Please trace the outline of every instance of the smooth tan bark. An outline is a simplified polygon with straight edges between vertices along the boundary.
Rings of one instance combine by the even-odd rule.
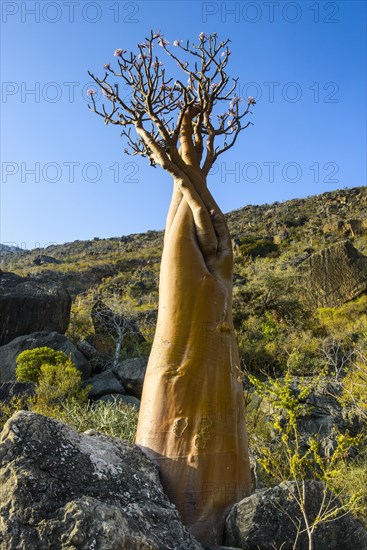
[[[242,385],[240,381],[239,360],[232,319],[232,269],[233,263],[231,241],[226,221],[211,195],[201,174],[191,139],[191,121],[182,130],[180,155],[188,167],[183,177],[175,177],[173,195],[167,222],[161,268],[159,310],[156,333],[144,383],[136,442],[159,467],[164,489],[179,511],[183,522],[200,542],[207,545],[221,543],[224,518],[230,507],[250,492],[250,478]]]

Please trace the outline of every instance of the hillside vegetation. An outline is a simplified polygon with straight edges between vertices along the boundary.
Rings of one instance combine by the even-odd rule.
[[[234,318],[240,349],[242,368],[247,372],[278,373],[290,368],[297,374],[313,374],[327,364],[336,370],[343,362],[342,357],[357,346],[363,345],[367,328],[366,319],[367,294],[361,291],[354,301],[347,300],[338,307],[315,308],[312,285],[307,270],[302,269],[313,254],[347,238],[361,254],[367,253],[367,187],[360,187],[330,192],[317,196],[268,205],[247,206],[226,215],[232,236],[235,259],[234,286]],[[109,306],[134,316],[146,341],[140,350],[135,350],[135,354],[148,354],[154,331],[157,309],[159,268],[164,232],[150,231],[144,234],[52,245],[46,249],[2,254],[2,269],[23,275],[40,274],[56,281],[62,281],[74,299],[68,336],[76,342],[85,338],[96,345],[95,331],[90,314],[97,295],[109,300]],[[326,273],[326,277],[337,277],[337,273]]]

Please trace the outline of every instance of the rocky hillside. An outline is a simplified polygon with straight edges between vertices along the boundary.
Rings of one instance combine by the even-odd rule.
[[[350,189],[339,190],[307,198],[257,206],[251,205],[229,213],[227,217],[236,253],[236,273],[241,272],[242,265],[251,259],[269,257],[298,264],[313,253],[345,238],[350,239],[361,253],[367,253],[367,187],[358,187]],[[149,230],[147,233],[104,239],[96,239],[89,241],[77,241],[30,251],[1,249],[1,268],[5,271],[11,271],[21,275],[41,273],[54,280],[63,281],[73,297],[99,284],[105,278],[124,273],[128,282],[132,274],[139,275],[141,291],[155,290],[163,240],[163,232]]]
[[[330,192],[317,196],[258,206],[251,205],[226,214],[232,235],[235,259],[234,280],[234,315],[243,366],[251,370],[284,369],[291,359],[301,370],[318,369],[323,360],[325,339],[356,341],[363,336],[367,293],[367,186]],[[39,286],[39,280],[45,280],[66,287],[73,300],[70,323],[67,335],[76,345],[83,339],[94,345],[99,352],[113,355],[115,343],[100,327],[96,313],[96,298],[111,315],[130,318],[130,326],[141,335],[133,339],[124,357],[147,355],[153,337],[157,310],[159,268],[164,232],[150,231],[143,234],[68,243],[30,251],[1,251],[1,265],[3,272],[11,272],[23,277],[22,289],[27,283]],[[40,323],[33,331],[45,330]],[[347,322],[342,326],[343,315],[347,315]]]

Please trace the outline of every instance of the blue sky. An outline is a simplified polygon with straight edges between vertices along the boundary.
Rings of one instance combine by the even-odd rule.
[[[267,203],[316,194],[329,190],[366,184],[366,3],[362,1],[254,1],[248,2],[182,1],[8,1],[2,0],[1,61],[2,94],[1,101],[1,242],[31,248],[80,239],[115,236],[163,228],[171,193],[171,178],[159,168],[151,168],[147,160],[123,155],[125,144],[116,127],[104,126],[103,121],[88,110],[86,91],[90,84],[87,69],[102,76],[104,63],[114,61],[113,53],[116,48],[134,50],[151,29],[161,30],[169,41],[181,38],[196,41],[200,32],[217,32],[221,39],[231,38],[230,74],[239,77],[241,95],[258,97],[252,120],[255,124],[241,134],[235,147],[220,158],[209,179],[212,191],[224,212],[249,204]]]

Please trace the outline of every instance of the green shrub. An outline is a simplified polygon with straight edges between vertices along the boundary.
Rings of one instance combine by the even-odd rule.
[[[264,257],[271,254],[273,258],[278,252],[278,247],[271,240],[248,237],[241,239],[241,244],[239,245],[239,249],[242,255],[246,256],[255,257]]]
[[[41,373],[41,368],[43,364],[54,365],[67,365],[70,360],[63,352],[54,350],[48,347],[41,347],[23,351],[16,357],[16,377],[18,381],[25,382],[30,382],[37,383]]]
[[[86,403],[88,398],[89,388],[82,388],[82,376],[70,359],[65,365],[53,365],[45,364],[41,366],[41,371],[36,388],[36,395],[32,402],[32,410],[41,414],[53,416],[58,413],[59,407],[66,401]]]

